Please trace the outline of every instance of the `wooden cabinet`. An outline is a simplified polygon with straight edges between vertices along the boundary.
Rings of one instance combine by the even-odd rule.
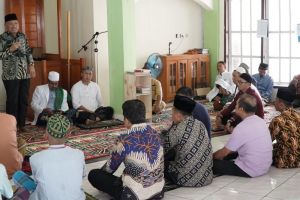
[[[138,99],[144,102],[146,109],[146,118],[147,120],[151,120],[152,116],[152,89],[151,78],[150,74],[139,74],[128,72],[125,75],[124,93],[124,98],[125,100]]]
[[[161,82],[163,91],[163,101],[169,102],[173,100],[176,93],[176,90],[183,86],[191,87],[195,92],[197,88],[209,87],[210,83],[210,64],[209,55],[199,54],[183,54],[181,55],[168,55],[162,56],[163,69],[158,79]]]

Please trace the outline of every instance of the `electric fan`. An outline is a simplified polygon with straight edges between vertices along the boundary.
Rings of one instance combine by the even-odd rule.
[[[152,53],[148,58],[145,64],[145,68],[149,69],[151,72],[151,76],[156,79],[159,75],[161,72],[163,67],[162,62],[162,61],[159,54],[157,53]]]

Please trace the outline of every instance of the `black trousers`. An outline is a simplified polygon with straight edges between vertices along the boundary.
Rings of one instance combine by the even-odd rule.
[[[176,152],[174,148],[171,149],[167,152],[165,153],[164,158],[164,168],[165,166],[164,174],[165,180],[172,183],[173,184],[177,184],[177,174],[173,173],[174,172],[169,172],[168,169],[171,162],[174,162],[176,154]]]
[[[120,177],[117,177],[101,169],[93,169],[95,170],[91,170],[88,175],[88,179],[92,186],[96,188],[101,191],[106,193],[118,200],[119,199],[121,199],[123,188],[123,186],[122,181]]]
[[[28,103],[28,96],[30,84],[30,79],[21,79],[19,80],[3,80],[4,86],[6,90],[7,99],[6,100],[6,113],[15,116],[17,123],[18,127],[24,127],[25,125],[26,116]]]
[[[222,160],[213,159],[213,174],[220,175],[229,175],[245,177],[250,177],[249,175],[236,165],[236,164],[231,160],[237,158],[238,154],[235,152],[233,153],[228,155]]]
[[[101,169],[95,169],[90,171],[88,175],[88,179],[92,186],[96,188],[101,191],[106,193],[113,197],[116,200],[138,200],[138,198],[129,188],[125,187],[123,187],[123,183],[120,177],[117,177]],[[147,200],[159,200],[163,198],[164,197],[164,193],[162,190],[162,192],[155,194]]]

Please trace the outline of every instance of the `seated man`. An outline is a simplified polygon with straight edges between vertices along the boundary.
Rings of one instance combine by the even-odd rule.
[[[300,74],[299,74],[295,76],[294,76],[292,81],[290,82],[288,87],[291,91],[294,95],[295,93],[295,98],[293,102],[292,103],[293,107],[300,107]]]
[[[192,113],[196,104],[196,102],[186,96],[176,95],[174,101],[173,113],[172,114],[173,124],[169,131],[165,133],[164,138],[165,162],[165,178],[169,181],[180,186],[195,187],[201,187],[210,184],[212,181],[213,176],[212,171],[212,147],[205,127],[203,123],[193,118]]]
[[[227,102],[231,102],[232,101],[234,97],[231,94],[229,90],[230,90],[230,85],[228,83],[221,79],[220,79],[215,82],[217,89],[218,87],[219,92],[218,97],[217,95],[214,99],[213,107],[214,105],[214,110],[215,110],[219,111],[223,109],[223,108]]]
[[[221,124],[226,125],[226,129],[230,132],[230,130],[238,124],[241,120],[239,116],[234,113],[234,110],[236,106],[236,104],[241,95],[245,93],[250,95],[256,98],[257,103],[257,108],[255,114],[260,117],[264,119],[264,111],[262,102],[260,99],[258,94],[251,87],[252,77],[248,74],[244,73],[242,74],[241,74],[238,82],[237,83],[239,90],[239,91],[229,106],[225,108],[217,114],[217,121],[216,119],[217,126],[220,126]]]
[[[272,163],[272,143],[269,131],[265,121],[256,115],[255,114],[257,107],[257,98],[248,94],[242,94],[238,100],[235,109],[237,114],[242,118],[242,122],[237,125],[233,130],[233,132],[225,146],[213,154],[214,158],[213,165],[213,173],[221,175],[230,175],[246,177],[255,177],[263,175],[267,173]],[[236,158],[235,162],[225,159],[228,157]],[[236,157],[232,157],[232,153],[235,153]]]
[[[281,168],[295,168],[300,167],[300,154],[299,156],[300,148],[300,128],[299,130],[300,124],[300,114],[293,109],[291,104],[296,96],[286,88],[279,88],[277,93],[277,97],[275,102],[275,106],[276,110],[281,112],[281,114],[273,119],[270,124],[269,127],[272,136],[272,140],[277,140],[273,147],[273,163],[276,167]]]
[[[2,199],[1,196],[2,196],[9,199],[13,196],[13,190],[10,182],[7,175],[6,171],[5,166],[0,163],[0,199]]]
[[[17,138],[16,134],[17,124],[15,117],[11,115],[3,113],[0,113],[0,125],[1,129],[0,134],[0,163],[4,165],[8,174],[9,179],[10,178],[14,172],[21,169],[23,160],[23,156],[21,154],[18,150]]]
[[[192,113],[193,117],[198,120],[202,122],[204,124],[208,134],[209,138],[211,138],[211,123],[209,115],[207,109],[200,103],[196,102],[195,107]],[[180,95],[185,96],[191,99],[193,98],[193,92],[191,88],[183,86],[176,91],[176,95]]]
[[[162,99],[163,96],[162,89],[160,81],[154,78],[151,78],[152,88],[152,112],[157,114],[159,113],[165,108],[166,104]]]
[[[217,64],[217,68],[218,74],[217,74],[215,82],[221,79],[230,85],[229,90],[229,92],[233,94],[234,93],[235,85],[232,79],[232,73],[226,71],[226,66],[225,62],[221,61],[220,60]],[[210,101],[212,101],[219,93],[219,89],[216,87],[214,87],[206,96],[206,98]]]
[[[76,123],[90,123],[94,121],[112,119],[114,111],[112,107],[101,107],[103,106],[100,88],[97,83],[92,81],[93,73],[93,68],[88,66],[81,69],[81,80],[72,86],[71,91],[72,101],[73,107],[79,111],[76,115]]]
[[[70,121],[65,116],[58,114],[54,114],[49,119],[47,124],[46,133],[49,143],[49,148],[40,152],[36,153],[30,157],[30,166],[31,164],[33,178],[37,184],[36,190],[31,194],[29,199],[32,200],[50,199],[61,200],[72,199],[85,200],[85,195],[82,189],[82,181],[85,174],[85,164],[84,155],[82,151],[75,149],[73,149],[65,145],[66,135],[68,133],[70,126]]]
[[[125,126],[129,129],[127,133],[119,136],[118,140],[112,149],[113,149],[111,156],[107,163],[100,169],[91,170],[88,176],[88,180],[93,186],[99,190],[109,194],[117,200],[122,199],[159,199],[163,198],[164,176],[164,170],[163,149],[159,134],[150,126],[145,123],[146,111],[143,101],[137,100],[127,100],[122,106]],[[112,174],[119,168],[121,163],[124,163],[125,167],[122,177],[117,177]]]
[[[31,106],[34,111],[34,120],[32,123],[33,125],[46,126],[48,118],[54,114],[56,112],[64,112],[68,110],[69,108],[67,102],[67,91],[59,87],[58,88],[59,82],[59,73],[54,71],[50,71],[48,75],[48,84],[37,86],[34,91],[32,99]]]
[[[262,63],[261,62],[258,69],[259,73],[255,74],[252,76],[253,78],[256,82],[256,86],[261,95],[262,98],[267,102],[268,102],[271,100],[273,89],[273,82],[272,78],[265,72],[268,70],[268,64]]]
[[[249,68],[245,63],[241,63],[237,68],[233,70],[232,75],[232,79],[234,83],[234,87],[233,91],[234,91],[233,96],[234,98],[239,91],[238,86],[238,84],[237,86],[240,76],[240,75],[244,73],[249,74]],[[258,90],[254,84],[257,84],[254,82],[256,81],[252,79],[252,82],[251,87],[259,96],[262,101],[262,98]]]

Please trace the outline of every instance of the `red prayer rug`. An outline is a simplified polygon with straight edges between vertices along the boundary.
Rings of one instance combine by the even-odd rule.
[[[85,158],[86,161],[96,159],[102,157],[108,156],[110,152],[110,148],[114,142],[117,136],[118,135],[127,130],[125,129],[118,129],[120,130],[115,130],[114,133],[106,132],[99,132],[82,134],[74,136],[70,136],[66,141],[66,145],[76,149],[82,150],[84,152]],[[42,141],[38,142],[30,143],[27,144],[26,155],[29,156],[33,155],[35,153],[48,148],[49,146],[47,141]]]

